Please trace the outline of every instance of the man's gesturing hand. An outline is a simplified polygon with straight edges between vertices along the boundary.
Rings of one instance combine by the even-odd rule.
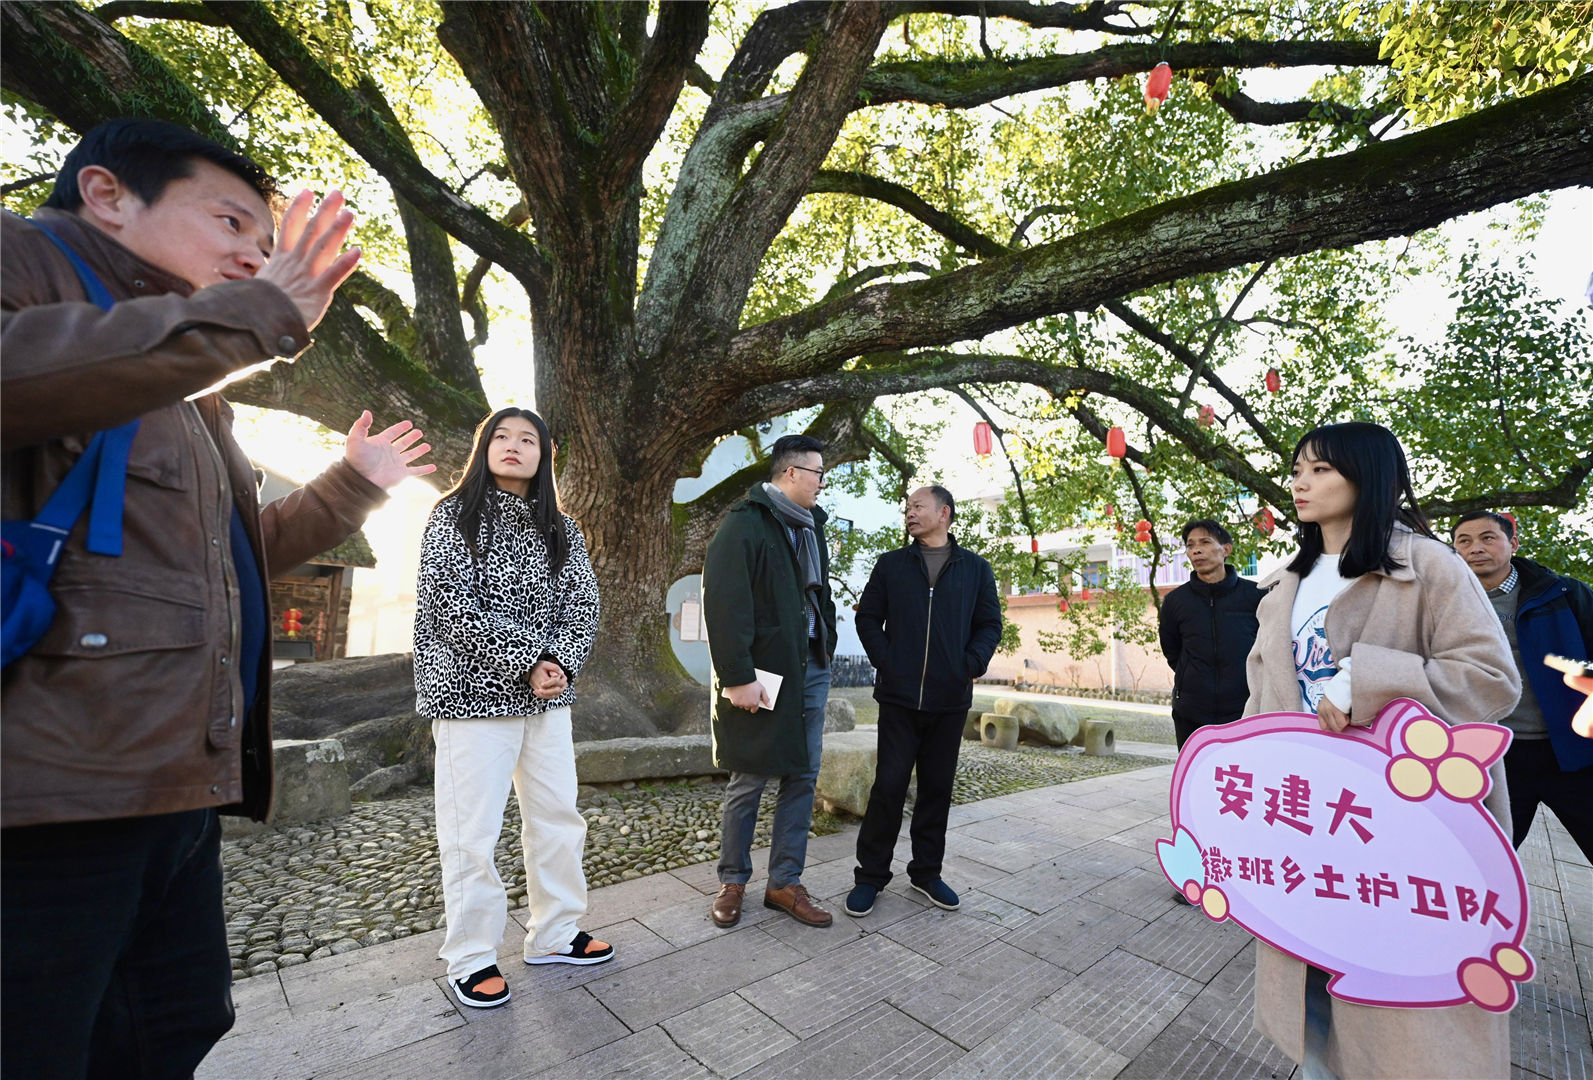
[[[257,278],[277,285],[297,307],[307,326],[313,329],[324,315],[335,291],[352,272],[361,255],[360,249],[341,250],[353,223],[353,214],[344,208],[345,198],[337,189],[326,194],[312,215],[311,207],[315,200],[312,192],[304,189],[293,199],[282,219],[277,246]]]
[[[407,420],[401,421],[373,436],[369,433],[373,423],[372,413],[367,409],[357,419],[349,432],[345,446],[345,460],[370,482],[385,490],[394,486],[407,477],[428,475],[436,470],[436,464],[417,465],[410,464],[430,451],[430,445],[422,442],[423,433]]]

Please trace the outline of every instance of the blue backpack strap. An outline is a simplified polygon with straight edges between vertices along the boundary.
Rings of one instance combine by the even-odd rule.
[[[86,292],[88,300],[107,311],[113,306],[114,300],[102,282],[81,257],[48,227],[36,221],[29,221],[36,227],[61,251],[70,262]]]
[[[89,443],[85,451],[60,483],[32,522],[33,526],[61,534],[64,538],[69,533],[87,505],[97,486],[99,467],[105,441],[104,433],[98,433]]]
[[[128,424],[96,434],[90,444],[101,442],[100,459],[97,466],[86,546],[89,551],[97,554],[118,557],[122,554],[126,475],[132,443],[140,423],[136,419]]]
[[[126,471],[132,443],[139,426],[139,419],[127,424],[95,434],[79,462],[64,480],[35,521],[44,527],[69,532],[92,496],[87,548],[93,553],[119,557],[123,548],[123,517]],[[115,302],[104,284],[77,252],[45,225],[33,220],[34,224],[69,260],[84,289],[88,299],[103,310],[109,311]]]

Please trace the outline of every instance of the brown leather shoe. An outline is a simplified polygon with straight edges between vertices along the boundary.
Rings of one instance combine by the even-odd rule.
[[[816,927],[829,927],[833,921],[831,914],[820,907],[812,900],[805,887],[799,882],[780,889],[766,889],[764,896],[765,907],[783,910],[801,923]]]
[[[729,927],[736,925],[741,917],[745,888],[745,884],[721,883],[711,908],[711,917],[716,926]]]

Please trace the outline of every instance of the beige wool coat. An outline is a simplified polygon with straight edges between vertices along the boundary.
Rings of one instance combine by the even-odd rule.
[[[1370,572],[1353,581],[1330,605],[1324,629],[1334,658],[1353,657],[1351,717],[1365,721],[1395,697],[1413,698],[1450,723],[1493,722],[1510,713],[1520,696],[1520,679],[1501,625],[1476,576],[1448,546],[1397,526],[1389,548],[1402,569]],[[1395,1009],[1359,1005],[1334,999],[1325,1056],[1327,1065],[1343,1080],[1505,1078],[1510,1076],[1509,1017],[1468,1005],[1436,1009]],[[1250,695],[1244,714],[1302,710],[1294,663],[1291,614],[1300,578],[1284,568],[1263,579],[1257,639],[1246,664]],[[1255,1027],[1298,1063],[1304,1058],[1306,965],[1258,940],[1256,944]],[[1502,760],[1489,769],[1493,787],[1485,802],[1507,837],[1512,833]]]

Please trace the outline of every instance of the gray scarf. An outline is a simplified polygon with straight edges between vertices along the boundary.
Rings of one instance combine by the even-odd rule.
[[[818,595],[824,585],[813,516],[809,510],[798,505],[774,484],[766,482],[764,488],[783,523],[795,531],[798,539],[797,554],[804,571],[806,580],[804,587],[815,610],[818,611]]]

